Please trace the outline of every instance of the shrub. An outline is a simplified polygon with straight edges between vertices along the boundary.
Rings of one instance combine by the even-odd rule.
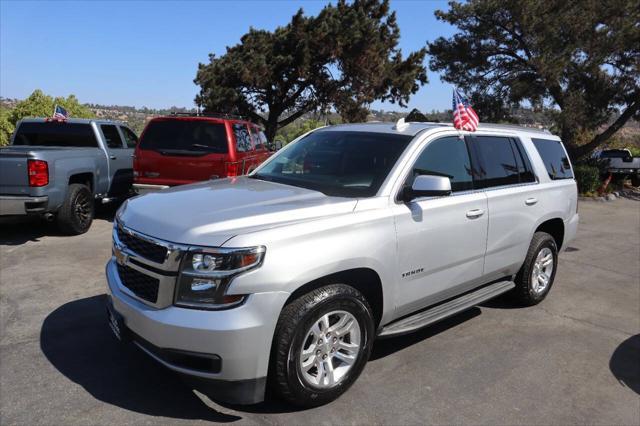
[[[597,189],[600,184],[599,173],[598,167],[590,165],[583,164],[579,164],[574,167],[574,174],[577,182],[579,193],[583,194],[593,192]]]

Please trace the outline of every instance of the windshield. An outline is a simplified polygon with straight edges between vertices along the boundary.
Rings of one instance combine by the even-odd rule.
[[[347,197],[370,197],[375,195],[391,169],[412,138],[411,136],[392,134],[342,131],[317,131],[296,142],[295,145],[276,154],[274,159],[264,166],[253,178],[277,182],[320,191],[327,195]]]
[[[25,122],[21,123],[17,130],[13,143],[13,145],[42,146],[83,147],[98,147],[97,142],[92,127],[87,123],[70,123],[62,121],[53,121],[49,122]]]
[[[609,150],[605,151],[601,151],[600,158],[626,158],[630,156],[629,152],[624,150]]]
[[[139,145],[141,149],[156,151],[166,155],[205,155],[211,153],[228,153],[227,135],[224,124],[206,121],[190,120],[155,120],[148,124],[143,134]]]

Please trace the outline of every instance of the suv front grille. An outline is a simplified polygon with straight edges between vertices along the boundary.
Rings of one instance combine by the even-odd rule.
[[[118,226],[117,229],[117,235],[120,242],[126,246],[130,250],[147,259],[160,264],[164,263],[167,253],[167,248],[142,239],[128,233],[123,230]]]
[[[159,284],[159,280],[142,273],[130,267],[117,264],[118,274],[123,285],[140,298],[155,304],[158,298]]]

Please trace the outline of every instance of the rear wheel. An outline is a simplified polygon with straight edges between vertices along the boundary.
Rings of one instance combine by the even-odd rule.
[[[516,287],[514,292],[518,302],[526,306],[531,306],[540,303],[546,296],[550,290],[554,280],[556,271],[558,249],[554,238],[550,235],[544,232],[536,232],[533,237],[524,263],[516,278]]]
[[[373,340],[374,322],[371,309],[362,294],[352,287],[340,284],[334,284],[317,289],[295,300],[284,308],[279,319],[274,340],[274,352],[272,358],[272,384],[283,398],[298,406],[309,407],[325,404],[335,399],[348,389],[361,373],[370,355]]]
[[[91,225],[94,215],[94,201],[92,192],[88,186],[81,184],[71,184],[68,189],[66,198],[57,215],[57,224],[60,230],[66,234],[75,235],[82,234],[88,231]]]

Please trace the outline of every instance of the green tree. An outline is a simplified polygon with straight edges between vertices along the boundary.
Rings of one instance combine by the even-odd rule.
[[[11,135],[15,128],[14,124],[9,120],[11,110],[3,106],[0,106],[0,146],[4,146],[8,145]]]
[[[240,44],[228,48],[225,54],[219,57],[211,54],[209,64],[200,64],[194,82],[201,87],[195,103],[209,111],[239,113],[264,126],[267,137],[271,140],[275,136],[277,129],[291,123],[307,112],[335,107],[347,121],[362,120],[366,115],[366,106],[377,99],[405,104],[411,94],[427,81],[425,68],[422,64],[427,49],[410,54],[405,60],[397,46],[399,35],[394,13],[389,13],[388,0],[357,0],[350,4],[340,0],[336,6],[328,5],[315,17],[306,17],[301,10],[285,25],[272,32],[252,29],[241,38]]]
[[[9,120],[14,126],[21,118],[32,117],[52,117],[55,105],[59,105],[66,109],[70,117],[81,118],[91,118],[95,117],[92,111],[87,107],[79,103],[77,99],[74,95],[69,95],[67,98],[59,97],[54,98],[45,94],[37,88],[30,96],[17,104],[11,111],[9,115]]]
[[[640,117],[640,9],[634,0],[471,0],[465,3],[449,2],[449,11],[436,11],[436,17],[458,28],[459,32],[449,38],[441,37],[429,44],[430,68],[441,73],[444,81],[450,82],[471,93],[481,119],[507,120],[511,106],[527,101],[536,109],[547,104],[555,109],[554,119],[558,131],[574,158],[584,156],[604,143],[630,119]]]
[[[286,126],[278,130],[275,140],[280,140],[284,142],[284,144],[288,143],[292,141],[298,137],[308,132],[317,128],[325,125],[324,121],[320,121],[312,119],[297,121]]]
[[[369,105],[377,99],[397,103],[402,107],[406,107],[409,97],[417,91],[421,85],[427,83],[426,69],[423,64],[427,50],[426,47],[410,54],[404,59],[401,51],[398,47],[400,32],[397,22],[395,12],[390,12],[389,1],[368,0],[354,1],[351,5],[344,0],[339,0],[335,7],[329,5],[322,10],[317,19],[329,28],[328,36],[324,43],[332,49],[331,66],[338,70],[331,84],[335,91],[331,96],[332,104],[345,122],[358,122],[365,121],[369,112]]]

